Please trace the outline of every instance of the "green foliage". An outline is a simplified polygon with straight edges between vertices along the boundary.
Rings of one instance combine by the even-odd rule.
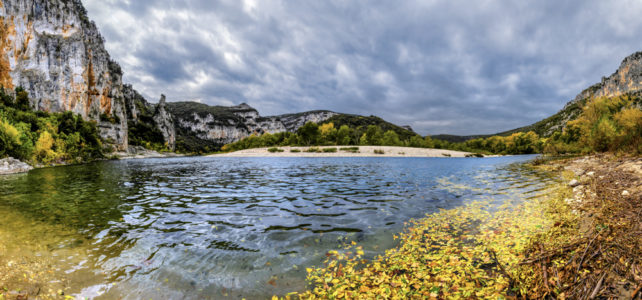
[[[290,149],[290,152],[295,153],[299,153],[302,151],[299,149]]]
[[[346,128],[350,128],[354,131],[349,135],[351,140],[348,144],[343,140],[346,135],[337,134],[341,138],[337,144],[344,145],[353,145],[357,144],[359,139],[368,127],[370,124],[380,128],[381,132],[385,132],[391,130],[397,134],[400,140],[405,141],[418,134],[409,130],[386,121],[376,116],[363,116],[344,114],[336,115],[322,123],[333,123],[336,129],[337,126],[340,132],[342,126],[346,125]]]
[[[50,113],[38,111],[32,111],[29,105],[28,95],[22,88],[16,88],[15,97],[5,93],[5,89],[0,89],[0,156],[11,156],[15,158],[33,163],[77,162],[88,161],[104,157],[102,145],[95,122],[84,121],[80,115],[76,115],[70,112],[58,113]]]
[[[354,152],[359,151],[359,147],[342,147],[338,149],[342,151]]]
[[[285,132],[272,134],[268,133],[259,136],[253,135],[236,142],[223,146],[222,151],[235,151],[252,148],[280,146],[310,146],[317,145],[321,146],[342,145],[371,145],[394,146],[433,147],[436,143],[429,137],[424,138],[416,134],[408,135],[409,134],[400,135],[394,130],[387,130],[385,133],[380,126],[374,125],[368,125],[367,127],[351,128],[347,125],[341,125],[338,130],[335,128],[334,123],[326,122],[319,125],[313,122],[309,122],[298,129],[296,133]],[[339,150],[357,153],[359,149],[358,147],[344,147]],[[401,137],[408,137],[405,140]]]
[[[327,153],[335,153],[337,152],[337,148],[330,147],[332,148],[324,148],[323,147],[322,152]]]
[[[299,143],[306,146],[313,145],[317,144],[321,135],[320,130],[319,132],[319,127],[316,123],[312,122],[308,122],[297,130],[297,133],[299,137]]]
[[[279,152],[284,152],[284,150],[279,148],[273,147],[272,148],[268,148],[268,152],[274,153]]]
[[[120,123],[120,119],[118,116],[114,115],[110,115],[106,113],[102,113],[101,112],[100,117],[101,122],[108,122],[112,124],[116,124]]]
[[[640,104],[640,96],[636,94],[631,94],[614,97],[605,97],[589,99],[584,107],[582,112],[577,119],[568,122],[564,130],[553,134],[544,144],[544,151],[551,154],[564,153],[585,153],[610,151],[617,152],[626,152],[634,154],[642,154],[642,111],[638,108]]]
[[[385,151],[380,149],[375,149],[373,152],[376,154],[385,154]]]

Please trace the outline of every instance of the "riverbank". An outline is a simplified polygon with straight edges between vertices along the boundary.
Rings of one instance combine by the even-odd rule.
[[[526,263],[536,266],[533,281],[541,297],[550,296],[557,298],[587,299],[592,298],[642,299],[642,222],[640,222],[642,214],[642,157],[619,157],[605,154],[545,163],[542,168],[561,172],[565,177],[571,192],[564,200],[571,209],[576,221],[568,235],[550,233],[547,238],[532,246]]]
[[[283,147],[263,148],[248,149],[227,153],[208,155],[219,157],[461,157],[474,156],[474,153],[440,149],[422,148],[387,146],[326,146],[294,147],[287,146]]]
[[[535,167],[562,177],[564,182],[554,186],[552,191],[516,205],[507,204],[495,212],[489,211],[490,203],[475,203],[429,215],[422,219],[410,222],[410,226],[398,236],[401,245],[370,261],[363,260],[363,249],[355,243],[337,251],[330,251],[322,267],[308,269],[308,280],[313,288],[299,296],[303,298],[451,298],[482,298],[511,297],[575,299],[602,298],[641,299],[642,279],[642,226],[639,219],[642,214],[642,157],[620,158],[608,155],[600,155],[549,162]]]

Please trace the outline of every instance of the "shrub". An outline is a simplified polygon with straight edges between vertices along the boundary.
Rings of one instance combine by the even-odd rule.
[[[279,148],[273,147],[266,149],[269,150],[267,151],[272,153],[279,152],[284,152],[284,150]]]
[[[313,153],[317,153],[321,152],[320,148],[316,147],[310,147],[312,148],[308,148],[308,149],[304,151],[306,152]]]
[[[442,153],[443,156],[446,157],[451,157],[451,154],[446,153]]]
[[[0,157],[7,155],[12,155],[15,149],[16,149],[21,145],[20,139],[20,135],[17,129],[8,122],[6,120],[0,119]]]
[[[385,151],[380,149],[375,149],[374,152],[376,154],[385,154]]]
[[[342,147],[338,150],[344,151],[355,152],[359,150],[359,147]]]
[[[321,150],[324,152],[327,153],[333,153],[337,152],[337,148],[325,148]]]
[[[295,153],[299,153],[302,151],[299,149],[290,149],[290,152]]]

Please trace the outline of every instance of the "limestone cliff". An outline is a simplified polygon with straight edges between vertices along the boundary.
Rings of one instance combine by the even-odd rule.
[[[171,102],[166,104],[174,117],[177,136],[177,143],[181,149],[189,151],[214,150],[225,144],[237,141],[252,134],[275,133],[288,131],[293,132],[309,121],[320,123],[338,114],[330,111],[315,111],[277,116],[261,117],[257,110],[244,103],[240,105],[228,107],[218,106],[209,106],[205,104],[193,102]]]
[[[110,57],[103,45],[103,39],[93,22],[89,21],[80,0],[3,0],[0,4],[0,84],[8,89],[20,85],[29,93],[32,108],[53,112],[70,111],[80,114],[84,118],[98,121],[102,137],[120,149],[127,148],[127,121],[125,115],[122,88],[122,73],[120,68]],[[101,115],[108,116],[101,121]]]
[[[161,99],[156,107],[154,112],[153,119],[156,124],[157,128],[162,132],[163,138],[166,143],[168,148],[173,151],[175,148],[176,135],[172,115],[167,111],[166,104],[166,99],[165,95],[161,95]]]
[[[625,58],[615,73],[608,77],[603,77],[600,83],[595,84],[581,92],[574,100],[573,102],[577,102],[592,96],[601,97],[605,96],[606,97],[618,96],[623,94],[642,90],[642,52],[637,52]]]
[[[95,24],[88,19],[87,13],[80,0],[0,0],[0,86],[10,89],[21,85],[29,94],[32,108],[52,112],[71,111],[79,114],[86,120],[95,120],[104,140],[118,150],[127,150],[129,142],[129,124],[134,124],[139,130],[133,133],[149,136],[159,133],[165,138],[163,142],[173,149],[175,137],[173,121],[164,104],[157,107],[149,103],[129,85],[123,85],[121,68],[116,62],[112,61],[104,46],[104,41]],[[139,136],[133,138],[137,141],[142,140]]]

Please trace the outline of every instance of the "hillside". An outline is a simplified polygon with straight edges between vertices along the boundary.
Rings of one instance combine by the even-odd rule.
[[[379,117],[375,116],[364,116],[349,114],[338,114],[324,121],[323,123],[333,123],[335,128],[339,128],[343,125],[346,125],[351,128],[367,127],[369,125],[375,125],[381,128],[383,132],[390,130],[395,131],[401,140],[408,140],[411,136],[419,135],[410,129],[412,128],[399,126],[386,121]]]

